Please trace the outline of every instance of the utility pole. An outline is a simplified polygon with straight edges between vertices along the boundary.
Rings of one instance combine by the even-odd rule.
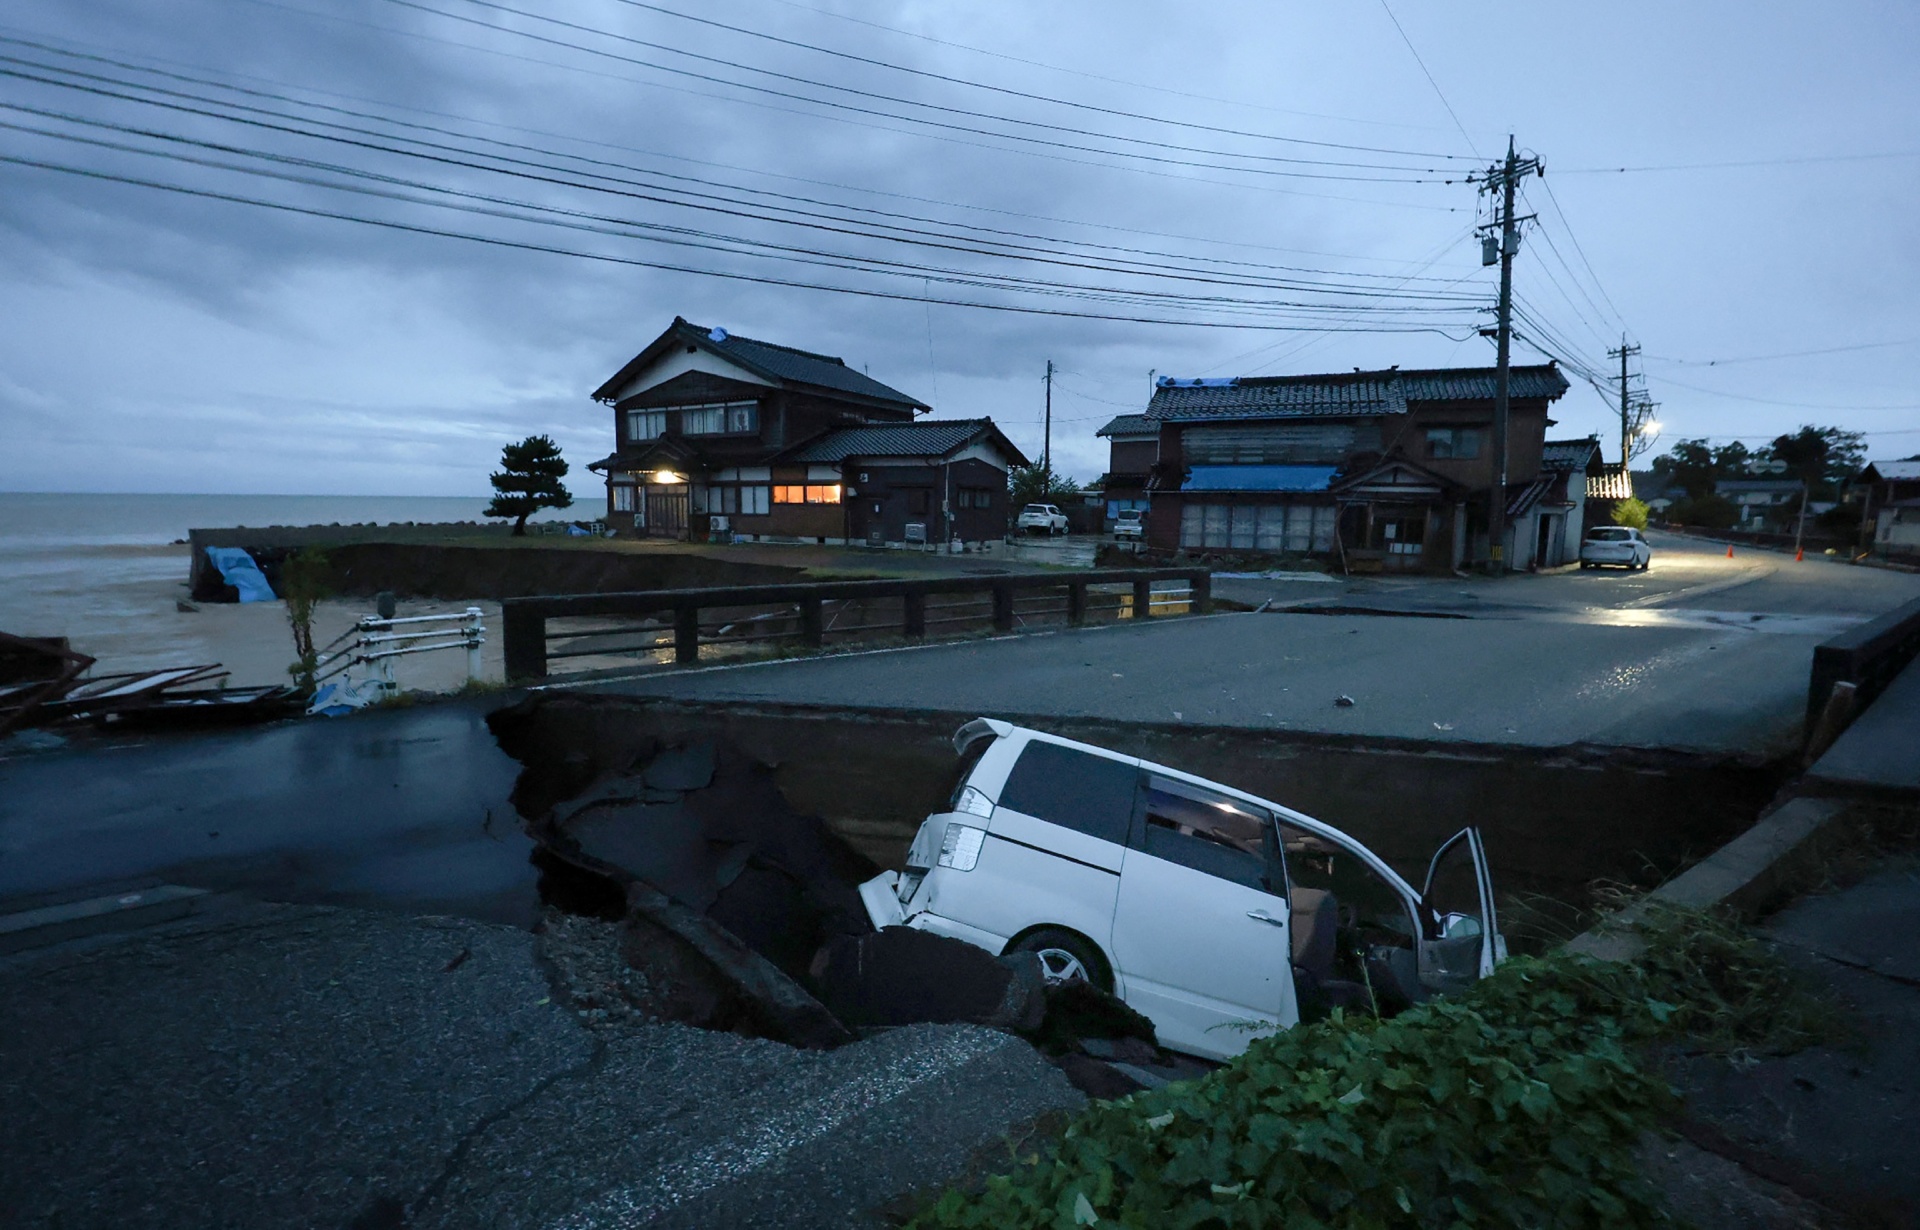
[[[1047,493],[1050,498],[1052,473],[1050,459],[1051,421],[1051,387],[1054,368],[1053,362],[1049,359],[1046,366],[1045,387],[1045,423],[1043,441],[1043,472],[1047,477],[1048,489]]]
[[[1497,367],[1493,431],[1493,483],[1489,506],[1490,569],[1496,576],[1505,570],[1506,507],[1509,464],[1510,368],[1512,296],[1512,265],[1520,243],[1514,210],[1517,182],[1522,176],[1544,172],[1538,158],[1519,158],[1510,134],[1509,149],[1502,163],[1488,169],[1483,182],[1486,190],[1499,192],[1499,216],[1493,225],[1499,228],[1500,287],[1497,314]]]
[[[1651,438],[1648,429],[1656,405],[1644,388],[1634,389],[1631,383],[1636,374],[1629,369],[1629,359],[1641,353],[1641,346],[1629,343],[1623,335],[1621,348],[1608,350],[1608,355],[1621,360],[1619,403],[1623,473],[1631,475],[1630,463],[1635,454],[1646,450]]]
[[[1619,357],[1621,365],[1619,400],[1619,408],[1621,427],[1621,452],[1624,467],[1631,460],[1634,426],[1629,387],[1629,358],[1640,353],[1641,346],[1629,344],[1623,335],[1621,348],[1609,351],[1609,355]]]

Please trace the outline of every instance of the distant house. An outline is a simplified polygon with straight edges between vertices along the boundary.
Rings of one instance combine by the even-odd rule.
[[[606,476],[607,523],[645,536],[702,539],[721,534],[770,541],[919,543],[1000,538],[1008,525],[1006,468],[1025,461],[989,420],[917,420],[931,407],[848,366],[839,358],[733,335],[676,318],[670,326],[592,394],[613,412],[614,452],[588,466]]]
[[[1588,523],[1588,488],[1593,479],[1604,476],[1607,468],[1598,437],[1543,442],[1540,477],[1549,484],[1539,503],[1542,513],[1536,522],[1535,566],[1548,567],[1577,562],[1580,544]]]
[[[1715,481],[1715,493],[1733,503],[1739,512],[1738,528],[1760,530],[1781,529],[1799,515],[1803,483],[1797,478],[1769,477],[1736,478]]]
[[[1864,500],[1862,534],[1883,555],[1920,556],[1920,457],[1903,460],[1870,463],[1854,481],[1854,486],[1863,492]]]
[[[1147,483],[1158,454],[1159,427],[1142,413],[1115,416],[1095,434],[1110,441],[1110,458],[1108,468],[1095,485],[1102,491],[1105,505],[1104,518],[1109,529],[1121,512],[1132,509],[1145,510],[1148,506]]]
[[[1156,547],[1201,551],[1306,554],[1338,559],[1355,569],[1446,571],[1490,558],[1487,527],[1493,498],[1506,504],[1508,567],[1525,568],[1560,558],[1569,509],[1564,493],[1568,471],[1543,467],[1548,408],[1569,386],[1554,364],[1511,368],[1508,485],[1496,494],[1490,444],[1496,371],[1491,367],[1194,380],[1161,378],[1144,417],[1158,428],[1157,456],[1148,485],[1148,541]]]

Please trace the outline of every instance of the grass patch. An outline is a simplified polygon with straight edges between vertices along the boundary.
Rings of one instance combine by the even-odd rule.
[[[1831,1023],[1768,950],[1723,917],[1674,910],[1652,921],[1648,961],[1615,965],[1565,953],[1515,958],[1464,995],[1429,1002],[1390,1019],[1334,1017],[1256,1041],[1240,1059],[1205,1078],[1090,1107],[1049,1149],[1033,1151],[1010,1171],[948,1192],[911,1224],[924,1230],[1055,1226],[1365,1228],[1406,1225],[1613,1227],[1668,1224],[1657,1194],[1639,1176],[1635,1147],[1677,1109],[1676,1095],[1643,1058],[1651,1044],[1684,1040],[1712,1049],[1790,1046],[1818,1039]]]

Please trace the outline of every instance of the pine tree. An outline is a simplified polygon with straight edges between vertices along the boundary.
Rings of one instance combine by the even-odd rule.
[[[543,508],[565,508],[571,505],[572,497],[560,480],[568,473],[568,465],[561,457],[558,445],[549,436],[537,435],[503,447],[501,469],[489,477],[496,493],[483,516],[514,519],[513,536],[524,536],[526,519]]]

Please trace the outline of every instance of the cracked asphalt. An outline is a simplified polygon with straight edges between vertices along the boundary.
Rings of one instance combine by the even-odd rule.
[[[884,1201],[959,1173],[971,1153],[1048,1110],[1078,1107],[1084,1099],[1023,1041],[976,1027],[920,1026],[888,1032],[828,1054],[664,1023],[588,1031],[555,996],[527,931],[463,920],[232,901],[204,918],[0,960],[0,1225],[28,1227],[403,1227],[855,1226]]]

